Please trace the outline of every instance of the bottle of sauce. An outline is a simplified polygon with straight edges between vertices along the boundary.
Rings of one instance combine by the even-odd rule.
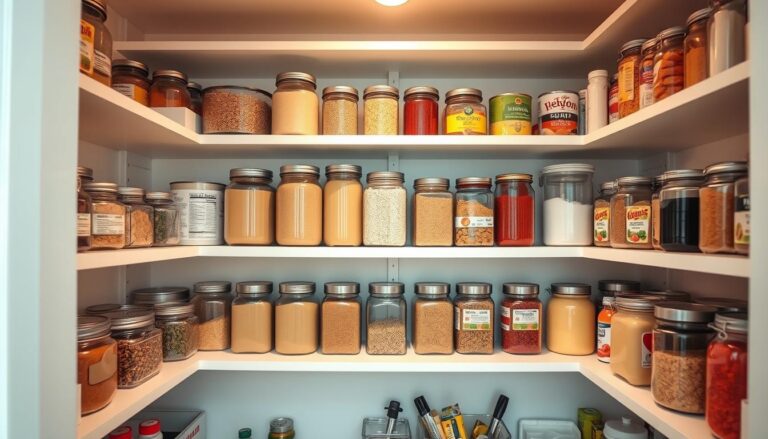
[[[599,312],[597,320],[597,356],[598,360],[604,363],[610,363],[611,345],[611,328],[612,318],[615,311],[615,297],[605,296],[603,299],[603,309]]]

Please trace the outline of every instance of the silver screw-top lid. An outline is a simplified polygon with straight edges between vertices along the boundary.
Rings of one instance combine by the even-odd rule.
[[[439,97],[439,92],[436,88],[429,86],[414,86],[406,89],[404,93],[404,97],[407,97],[411,95],[420,94],[427,94],[432,96],[436,99],[440,98]]]
[[[106,0],[82,0],[82,3],[96,9],[103,15],[106,21],[107,15],[107,11]]]
[[[164,304],[159,304],[154,307],[155,316],[159,318],[162,317],[171,317],[185,315],[194,313],[194,303],[162,303]]]
[[[598,283],[598,288],[600,291],[613,293],[622,292],[641,292],[641,286],[640,282],[628,280],[600,280]]]
[[[332,164],[326,166],[325,171],[326,176],[330,176],[332,174],[343,173],[347,173],[357,175],[358,177],[362,175],[362,167],[357,165],[349,164]]]
[[[541,174],[544,175],[550,174],[569,173],[595,173],[595,168],[593,165],[581,163],[565,163],[561,164],[549,165],[541,169]]]
[[[78,316],[78,320],[77,335],[78,341],[81,341],[93,339],[105,336],[110,334],[110,322],[109,318],[97,315],[87,315],[83,316]]]
[[[324,292],[326,295],[345,296],[355,296],[359,294],[360,288],[359,283],[355,282],[327,282],[324,286]]]
[[[241,295],[267,295],[272,293],[273,289],[273,283],[270,281],[246,281],[242,282],[238,282],[235,287],[236,294]]]
[[[296,165],[291,164],[287,165],[280,166],[280,175],[289,174],[299,173],[308,174],[312,174],[318,176],[320,175],[318,166],[308,165]]]
[[[661,177],[661,181],[666,184],[671,181],[680,180],[703,180],[704,176],[702,169],[679,169],[677,170],[672,170],[664,172]]]
[[[144,197],[149,201],[172,201],[173,199],[171,192],[155,191],[153,192],[147,192]]]
[[[508,173],[506,174],[500,174],[495,177],[497,183],[507,181],[519,181],[531,183],[533,181],[533,177],[531,174],[517,173]]]
[[[417,282],[415,285],[415,292],[417,295],[430,296],[446,296],[450,294],[450,284],[442,282]]]
[[[194,293],[230,293],[232,289],[231,282],[227,281],[202,281],[194,284],[193,289]]]
[[[601,189],[602,191],[611,192],[615,192],[617,188],[617,185],[615,180],[604,182],[601,185]]]
[[[149,326],[154,325],[155,315],[153,309],[145,306],[129,305],[122,305],[116,308],[111,304],[91,306],[85,309],[87,313],[93,315],[101,315],[109,318],[111,322],[111,330],[116,331],[129,330],[143,328]]]
[[[143,75],[147,76],[149,72],[147,65],[139,61],[126,59],[119,59],[113,60],[111,65],[113,72],[117,68],[133,68],[142,71]]]
[[[118,193],[120,196],[137,197],[143,197],[145,192],[144,189],[137,187],[118,187]]]
[[[663,30],[658,34],[656,38],[660,41],[672,37],[685,35],[686,31],[686,28],[681,26],[674,26]]]
[[[314,75],[308,73],[300,72],[282,72],[277,75],[276,80],[276,85],[279,85],[280,82],[287,80],[299,80],[304,81],[310,83],[314,87],[316,87],[316,79]]]
[[[387,297],[395,297],[400,296],[404,294],[404,284],[399,282],[370,282],[369,285],[369,293],[373,295]]]
[[[689,323],[708,323],[713,321],[718,308],[710,306],[688,302],[670,301],[663,301],[655,304],[654,316],[658,319],[674,322]]]
[[[457,294],[464,295],[487,296],[492,293],[492,286],[490,283],[480,282],[461,282],[456,284],[456,290]]]
[[[679,291],[664,290],[666,291],[643,291],[642,294],[651,296],[659,298],[666,301],[681,301],[686,302],[691,300],[691,296],[690,293]]]
[[[490,187],[492,184],[492,179],[489,177],[463,177],[456,179],[455,186],[458,188],[471,185],[477,185]]]
[[[748,332],[748,315],[745,313],[717,313],[715,316],[714,321],[711,325],[713,328],[726,333],[731,332],[745,334]]]
[[[553,283],[550,289],[551,293],[557,295],[580,296],[587,296],[591,295],[591,286],[587,284],[577,283]]]
[[[462,96],[474,96],[482,99],[482,91],[476,88],[458,88],[450,90],[446,94],[444,99],[448,100],[455,97]]]
[[[631,40],[627,42],[622,45],[619,51],[620,54],[624,52],[634,48],[641,47],[643,43],[648,40],[643,38],[644,39],[637,39]]]
[[[515,296],[534,297],[538,296],[539,292],[539,285],[534,283],[513,282],[503,283],[503,293],[506,295]]]
[[[293,281],[289,282],[283,282],[279,284],[279,292],[282,294],[311,294],[315,292],[316,285],[315,282],[303,281]]]
[[[231,179],[241,177],[263,178],[267,179],[272,180],[273,176],[273,172],[271,170],[258,168],[234,168],[229,170],[229,178]]]
[[[190,296],[190,292],[188,288],[184,287],[154,287],[135,290],[130,293],[130,300],[133,305],[152,305],[171,302],[181,302],[188,301]]]
[[[693,302],[700,304],[710,306],[717,308],[718,313],[746,313],[748,310],[748,301],[728,298],[701,298],[696,300]]]
[[[282,417],[271,420],[270,425],[270,433],[284,433],[289,432],[293,430],[293,419],[285,417]]]
[[[404,183],[404,175],[402,172],[392,171],[377,171],[368,173],[366,179],[368,183],[383,183],[387,182]]]
[[[397,99],[399,96],[399,90],[395,87],[387,85],[372,85],[365,88],[363,95],[365,100],[373,95],[381,95]]]
[[[352,97],[356,102],[359,98],[359,94],[357,89],[353,87],[349,86],[329,86],[324,88],[322,92],[323,98],[330,94],[339,93]]]
[[[643,52],[647,49],[651,47],[657,45],[658,41],[656,37],[646,40],[641,46],[641,52]]]
[[[450,185],[450,180],[446,178],[436,177],[428,177],[426,178],[419,178],[414,181],[414,189],[418,190],[421,189],[432,187],[444,190],[448,190]]]
[[[652,312],[655,304],[660,302],[661,299],[651,296],[640,294],[623,294],[616,296],[615,301],[616,306],[621,309],[633,311]]]
[[[187,75],[182,72],[176,70],[166,69],[156,70],[153,73],[153,81],[156,79],[165,77],[166,78],[172,78],[181,80],[186,83],[188,79]]]
[[[84,190],[87,192],[92,192],[111,193],[116,194],[118,190],[118,184],[111,182],[88,182],[83,185]]]
[[[652,184],[652,177],[636,176],[626,176],[624,177],[620,177],[617,181],[619,187],[636,186],[646,186],[650,187]]]
[[[189,81],[187,85],[188,90],[189,89],[192,89],[196,91],[201,92],[203,91],[203,88],[201,84],[195,82]]]
[[[89,179],[93,180],[93,170],[90,168],[83,166],[77,166],[77,175],[83,178]]]
[[[729,162],[721,162],[717,163],[707,166],[704,170],[705,175],[709,176],[713,174],[728,173],[744,173],[748,172],[748,166],[747,162],[739,161],[733,161]]]
[[[694,12],[687,18],[686,22],[686,26],[689,26],[695,22],[704,19],[708,18],[712,11],[708,6],[707,8],[700,9]]]

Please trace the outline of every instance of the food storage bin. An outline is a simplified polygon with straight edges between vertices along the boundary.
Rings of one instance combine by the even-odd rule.
[[[178,207],[174,202],[171,192],[148,192],[145,197],[147,204],[153,208],[154,231],[153,244],[154,247],[179,245],[180,241],[181,228],[180,215]]]
[[[165,303],[154,306],[155,314],[155,326],[162,330],[163,361],[177,361],[186,359],[197,353],[199,346],[199,320],[194,312],[194,303]]]
[[[322,135],[356,135],[358,126],[358,103],[359,97],[357,88],[346,86],[330,86],[323,89],[322,130]]]
[[[399,132],[399,94],[398,88],[387,85],[374,85],[367,87],[364,91],[364,134],[369,135],[397,135]]]
[[[449,296],[450,292],[450,284],[439,282],[420,282],[415,285],[416,297],[413,304],[413,314],[412,341],[414,352],[418,354],[451,354],[454,350],[454,311],[453,304]]]
[[[236,296],[232,303],[232,330],[231,349],[233,353],[266,353],[271,351],[273,347],[273,307],[269,297],[272,292],[273,286],[272,282],[266,281],[249,281],[237,283],[235,288]]]
[[[283,165],[280,169],[281,181],[277,189],[276,200],[275,227],[276,242],[280,245],[305,246],[316,246],[322,242],[323,195],[319,180],[319,168],[311,165]]]
[[[652,179],[648,177],[632,176],[618,178],[618,190],[611,200],[611,215],[613,219],[611,223],[611,247],[616,248],[653,249],[651,237],[652,231],[652,208],[651,204],[652,192]]]
[[[277,75],[276,82],[277,89],[272,96],[272,134],[317,135],[319,126],[319,101],[316,91],[316,78],[311,74],[300,72],[282,72]]]
[[[681,169],[663,173],[663,188],[660,192],[659,198],[660,220],[660,245],[663,250],[668,251],[699,252],[699,214],[700,210],[699,195],[699,190],[704,178],[702,170],[698,169]]]
[[[501,304],[500,320],[502,344],[502,348],[505,352],[513,354],[541,354],[543,327],[542,321],[543,315],[542,304],[538,297],[539,293],[539,285],[531,283],[504,283],[503,288],[504,298]]]
[[[233,168],[229,172],[230,183],[224,192],[224,239],[228,245],[269,245],[274,242],[275,226],[275,190],[272,186],[272,171],[258,168]]]
[[[450,181],[446,178],[419,178],[414,181],[414,193],[412,201],[413,234],[412,239],[414,246],[453,246],[453,238],[454,218],[453,214],[454,202],[453,195],[449,189]]]
[[[495,197],[495,204],[494,211],[495,215],[494,228],[496,246],[533,246],[535,238],[535,195],[532,186],[533,176],[529,174],[521,174],[511,173],[496,176]]]
[[[315,283],[311,282],[298,281],[280,283],[279,290],[280,295],[275,304],[275,351],[280,354],[297,355],[314,353],[318,349],[319,337],[319,306],[314,299]]]
[[[486,177],[465,177],[456,179],[456,191],[454,212],[455,218],[455,246],[493,246],[494,240],[494,195],[491,189],[493,179]]]
[[[710,343],[707,350],[706,371],[706,420],[713,434],[722,438],[740,438],[742,417],[741,415],[742,401],[747,398],[748,360],[748,323],[747,314],[741,313],[717,313],[712,327],[718,334]]]
[[[647,386],[651,384],[652,351],[653,331],[656,322],[653,314],[654,304],[659,300],[648,295],[632,294],[617,295],[615,302],[616,312],[611,319],[611,345],[610,362],[612,372],[631,384],[637,386]]]
[[[404,284],[397,282],[371,282],[369,286],[369,296],[366,306],[367,337],[366,346],[366,352],[370,355],[402,355],[406,353],[406,321],[407,309],[404,297]]]
[[[544,244],[550,246],[586,246],[591,245],[593,238],[593,195],[592,180],[594,169],[593,165],[575,163],[547,166],[541,170],[540,184],[543,188]]]
[[[85,415],[98,411],[107,406],[112,400],[117,389],[118,380],[117,363],[117,342],[110,335],[110,322],[107,317],[99,316],[79,316],[77,332],[77,355],[78,359],[77,376],[77,382],[80,386],[80,412]]]
[[[269,134],[271,129],[271,95],[263,90],[246,87],[228,85],[211,87],[206,88],[203,93],[202,124],[204,134]]]
[[[126,248],[131,248],[148,247],[152,245],[154,240],[154,209],[144,201],[144,189],[133,187],[118,187],[119,200],[125,204],[127,209],[126,216],[126,223],[127,237]]]
[[[206,281],[195,283],[193,288],[194,294],[195,312],[200,322],[199,333],[200,337],[199,344],[199,349],[203,351],[214,351],[230,349],[231,311],[232,296],[231,291],[231,283],[226,281]]]
[[[721,162],[706,167],[704,171],[705,177],[705,182],[700,191],[699,240],[699,249],[705,253],[734,253],[734,203],[735,181],[747,176],[748,167],[746,162]]]
[[[547,347],[549,351],[567,355],[589,355],[595,351],[596,322],[596,312],[594,304],[590,301],[591,291],[591,285],[576,283],[556,283],[551,285],[550,292],[552,296],[547,305],[547,315],[545,320],[547,337]]]
[[[378,171],[367,174],[367,186],[363,194],[363,243],[367,246],[404,246],[406,242],[407,229],[406,222],[407,215],[406,208],[407,199],[403,173],[394,171]]]
[[[358,354],[361,349],[361,326],[362,322],[361,303],[359,296],[359,284],[355,282],[327,282],[325,286],[325,298],[321,306],[321,350],[323,354]]]
[[[492,285],[488,283],[476,282],[461,282],[456,285],[457,296],[454,302],[456,323],[455,330],[455,344],[456,352],[464,354],[492,354],[494,350],[495,318],[494,302],[491,297],[492,291]]]
[[[326,183],[323,189],[323,239],[326,246],[361,246],[363,238],[363,189],[360,181],[362,170],[361,166],[346,164],[326,165]]]
[[[388,422],[388,418],[380,418],[368,417],[363,420],[362,435],[362,439],[411,439],[411,435],[409,423],[407,418],[398,418],[395,423],[395,427],[392,433],[386,434]]]

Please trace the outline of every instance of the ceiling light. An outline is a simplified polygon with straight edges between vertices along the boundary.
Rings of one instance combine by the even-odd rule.
[[[382,5],[391,7],[398,6],[405,4],[408,0],[376,0],[376,2]]]

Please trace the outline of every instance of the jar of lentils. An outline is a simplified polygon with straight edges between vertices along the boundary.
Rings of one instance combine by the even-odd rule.
[[[386,85],[374,85],[366,88],[364,92],[364,134],[369,135],[397,135],[399,131],[398,123],[399,119],[399,92],[397,88]]]

